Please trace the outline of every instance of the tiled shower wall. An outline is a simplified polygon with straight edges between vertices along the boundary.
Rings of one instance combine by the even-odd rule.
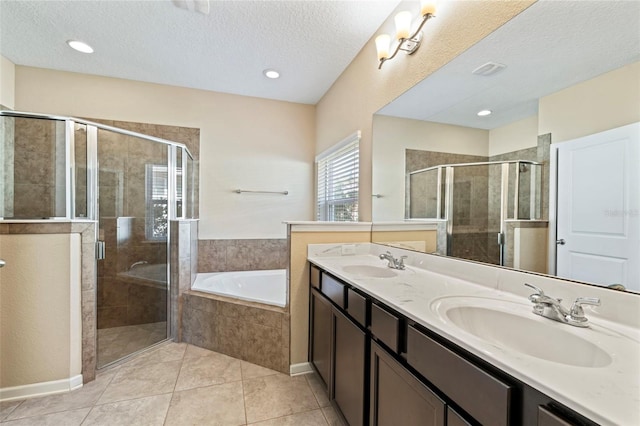
[[[198,273],[213,272],[282,269],[287,268],[288,260],[288,248],[286,239],[241,239],[235,240],[230,239],[226,240],[198,240]]]

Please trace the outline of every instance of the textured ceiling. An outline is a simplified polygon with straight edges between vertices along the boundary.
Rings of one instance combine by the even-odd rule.
[[[208,15],[177,8],[171,0],[139,1],[92,0],[88,1],[30,1],[0,0],[0,53],[15,64],[128,79],[309,104],[315,105],[397,5],[399,0],[283,1],[211,1]],[[95,49],[95,53],[88,55],[73,51],[64,43],[71,38],[85,41]],[[282,72],[279,80],[267,80],[262,73],[268,67]]]
[[[493,129],[537,113],[539,98],[609,71],[640,60],[640,1],[539,1],[378,112],[379,114],[486,129]],[[473,75],[471,71],[489,61],[507,65],[506,69],[490,77]],[[488,108],[494,113],[487,117],[477,117],[476,112]]]

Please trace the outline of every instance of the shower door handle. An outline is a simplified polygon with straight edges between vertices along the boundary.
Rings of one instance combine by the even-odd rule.
[[[97,242],[96,240],[96,259],[99,260],[104,260],[106,256],[106,254],[105,241],[98,240]]]
[[[6,264],[6,262],[2,259],[0,259],[0,268],[4,267]]]

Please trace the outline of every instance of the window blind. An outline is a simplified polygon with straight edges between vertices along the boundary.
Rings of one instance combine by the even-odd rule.
[[[321,155],[316,159],[317,169],[317,220],[326,221],[358,221],[359,167],[359,145],[360,135],[358,131],[356,134],[346,139]]]

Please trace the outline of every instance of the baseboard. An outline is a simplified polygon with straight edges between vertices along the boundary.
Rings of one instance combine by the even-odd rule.
[[[66,392],[80,388],[83,384],[83,375],[78,375],[65,379],[31,384],[5,388],[0,388],[0,402],[9,401],[33,397],[42,396]]]
[[[310,373],[314,371],[312,365],[308,362],[304,362],[306,363],[301,363],[290,365],[290,375],[293,376],[301,375]]]

